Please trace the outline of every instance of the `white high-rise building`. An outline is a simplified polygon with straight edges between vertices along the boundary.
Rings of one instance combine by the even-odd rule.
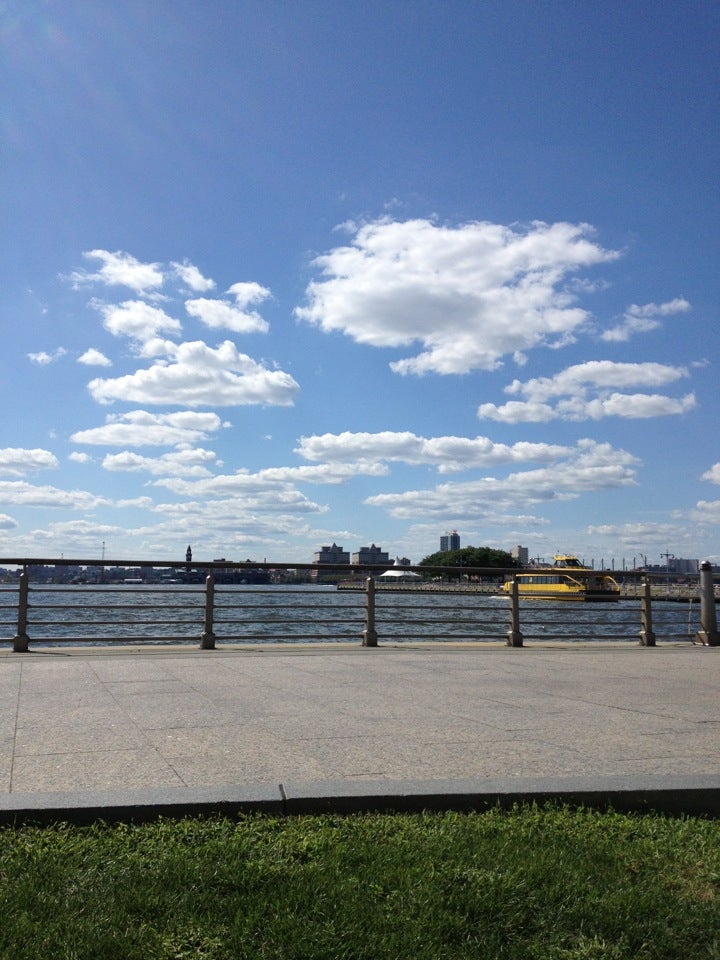
[[[457,531],[453,530],[454,531],[446,531],[446,533],[440,537],[440,552],[446,552],[460,549],[460,537]]]

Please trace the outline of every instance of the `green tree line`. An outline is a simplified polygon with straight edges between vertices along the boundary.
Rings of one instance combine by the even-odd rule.
[[[419,566],[441,566],[462,568],[473,567],[517,567],[517,562],[507,551],[486,547],[477,547],[469,546],[457,550],[445,551],[439,551],[428,556],[419,562]],[[463,576],[459,569],[457,577]]]

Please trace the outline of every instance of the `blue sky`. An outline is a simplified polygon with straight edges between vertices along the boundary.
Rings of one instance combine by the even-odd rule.
[[[0,555],[180,559],[189,542],[197,559],[308,561],[321,545],[337,542],[351,552],[371,543],[416,562],[436,549],[445,530],[458,529],[463,545],[527,546],[533,558],[571,551],[598,563],[660,562],[663,554],[720,561],[720,446],[718,439],[719,70],[720,6],[703,2],[367,2],[42,2],[0,1],[3,88],[0,292],[2,416],[0,423]]]

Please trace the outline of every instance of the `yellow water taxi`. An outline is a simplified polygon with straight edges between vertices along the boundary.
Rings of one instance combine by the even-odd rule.
[[[580,562],[574,555],[555,555],[553,565],[548,567],[536,567],[514,575],[518,585],[518,595],[524,599],[561,600],[566,601],[617,601],[620,596],[620,587],[610,574],[594,571]],[[503,592],[510,593],[511,580],[503,584]]]

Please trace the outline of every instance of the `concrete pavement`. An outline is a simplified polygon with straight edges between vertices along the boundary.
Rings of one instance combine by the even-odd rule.
[[[627,645],[503,647],[423,644],[366,648],[341,645],[289,647],[227,647],[212,651],[176,647],[47,649],[21,654],[0,650],[0,819],[67,815],[71,819],[214,809],[266,809],[276,811],[427,806],[470,806],[517,797],[605,797],[618,806],[644,804],[720,815],[720,651],[687,644],[643,648]]]

